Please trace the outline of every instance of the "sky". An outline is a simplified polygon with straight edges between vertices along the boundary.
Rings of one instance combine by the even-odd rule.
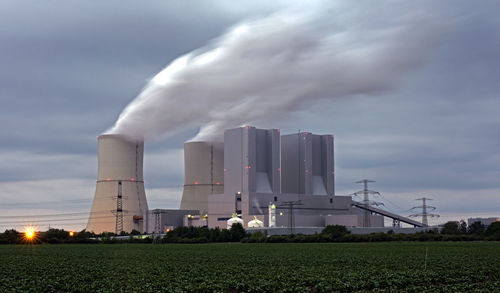
[[[154,76],[177,58],[211,44],[239,24],[265,18],[290,8],[325,7],[332,21],[326,24],[345,27],[352,41],[362,48],[370,48],[371,40],[362,37],[359,21],[365,19],[376,24],[380,21],[377,17],[405,23],[401,12],[420,11],[411,23],[427,35],[437,34],[433,28],[427,28],[426,15],[431,15],[441,23],[439,34],[419,55],[417,62],[391,79],[391,85],[379,91],[356,92],[333,99],[317,99],[307,107],[295,107],[274,120],[260,121],[254,126],[262,128],[280,128],[282,134],[302,131],[335,134],[336,191],[341,195],[350,194],[362,188],[356,181],[365,178],[376,180],[369,188],[382,193],[373,200],[383,202],[388,210],[405,215],[413,213],[409,208],[419,205],[417,198],[430,197],[440,219],[430,219],[431,224],[479,216],[500,217],[500,57],[500,20],[496,14],[500,5],[495,1],[451,1],[387,2],[376,8],[371,1],[336,1],[333,7],[325,2],[265,1],[149,1],[145,4],[134,1],[19,1],[2,0],[0,6],[0,131],[0,230],[34,224],[42,230],[51,227],[80,230],[85,227],[94,192],[97,173],[97,136],[111,127],[125,108],[137,97]],[[183,143],[196,136],[203,124],[189,124],[171,135],[150,138],[146,141],[144,167],[146,191],[149,208],[179,208],[183,179]],[[384,57],[390,62],[394,58],[412,58],[405,50]],[[375,78],[382,78],[389,73],[382,68],[369,73]],[[326,70],[333,82],[343,79]],[[383,34],[376,41],[386,44]],[[359,60],[363,64],[378,60]]]

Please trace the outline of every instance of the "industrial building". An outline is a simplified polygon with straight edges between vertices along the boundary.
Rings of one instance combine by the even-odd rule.
[[[144,233],[153,234],[159,234],[167,232],[179,226],[188,226],[192,225],[199,226],[204,226],[204,223],[196,221],[196,219],[200,219],[198,210],[186,210],[164,209],[153,209],[155,210],[150,210],[145,218],[144,227]]]
[[[363,213],[360,209],[352,206],[352,198],[348,196],[336,196],[334,177],[334,135],[317,135],[307,132],[303,132],[281,136],[278,129],[259,129],[247,126],[224,131],[224,194],[208,194],[208,227],[225,227],[228,217],[236,211],[246,223],[256,218],[263,222],[266,227],[322,227],[326,225],[337,224],[354,227],[362,225]],[[372,214],[372,227],[383,227],[383,217]]]
[[[261,223],[266,227],[298,227],[323,227],[336,224],[348,227],[384,227],[384,217],[392,218],[395,228],[402,222],[418,227],[423,227],[420,223],[362,203],[353,201],[351,196],[335,196],[334,136],[329,134],[323,135],[301,132],[281,136],[279,129],[259,129],[249,126],[225,130],[223,142],[188,142],[184,144],[185,177],[180,210],[148,209],[144,189],[142,170],[143,142],[120,135],[103,135],[99,137],[98,149],[99,165],[96,192],[87,229],[98,233],[104,231],[129,232],[133,229],[149,233],[162,233],[178,226],[202,226],[226,228],[228,220],[236,213],[247,228],[251,221]],[[98,216],[106,214],[104,218]]]
[[[480,218],[469,218],[467,221],[468,226],[470,226],[474,223],[476,222],[480,222],[480,224],[486,227],[490,225],[495,222],[500,222],[500,218],[494,217],[487,218],[483,218],[479,217]]]

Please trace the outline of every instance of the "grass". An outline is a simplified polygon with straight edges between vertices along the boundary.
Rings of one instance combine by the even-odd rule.
[[[215,292],[330,292],[334,291],[447,292],[499,292],[500,284],[500,242],[415,243],[335,243],[233,244],[163,245],[140,244],[92,245],[70,245],[0,246],[0,292]]]

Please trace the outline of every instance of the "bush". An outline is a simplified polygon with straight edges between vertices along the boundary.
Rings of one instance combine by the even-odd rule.
[[[262,239],[266,237],[266,235],[260,231],[257,231],[253,232],[250,236],[250,238],[257,239]]]
[[[238,242],[245,237],[245,230],[242,225],[241,223],[233,223],[231,227],[229,231],[230,231],[230,235],[231,241]]]
[[[134,229],[130,232],[130,235],[140,235],[141,234],[138,230]]]
[[[168,232],[163,238],[163,242],[168,243],[195,243],[218,242],[229,242],[234,241],[236,242],[242,240],[246,236],[246,232],[241,224],[236,223],[232,226],[230,230],[217,228],[213,229],[209,229],[206,227],[178,227]]]
[[[467,232],[469,234],[483,234],[485,231],[485,226],[479,221],[477,221],[473,223],[468,227]]]
[[[20,243],[21,239],[21,233],[13,229],[9,229],[11,230],[5,230],[5,232],[0,234],[0,244],[15,244]]]
[[[496,221],[498,222],[494,222],[487,227],[485,233],[490,239],[495,240],[500,240],[500,222]]]
[[[222,229],[220,232],[220,233],[217,238],[216,242],[230,242],[231,240],[231,235],[230,231],[226,229]]]
[[[56,229],[52,228],[50,229],[44,233],[44,236],[48,239],[52,239],[52,241],[61,240],[65,240],[69,239],[69,232],[64,230],[65,229]]]
[[[266,237],[266,242],[271,243],[280,243],[291,242],[290,239],[290,237],[286,235],[272,235],[267,238]]]
[[[444,224],[441,230],[441,234],[449,234],[453,235],[460,234],[464,234],[467,232],[467,228],[466,224],[463,220],[459,222],[457,221],[450,221]]]
[[[96,234],[92,232],[89,232],[84,229],[83,230],[75,234],[74,238],[77,239],[86,239],[96,237]]]
[[[262,232],[260,231],[256,231],[252,233],[247,235],[247,236],[240,240],[240,242],[245,243],[257,243],[264,242],[267,236]]]
[[[327,240],[335,240],[345,235],[350,234],[350,232],[345,226],[337,225],[327,225],[322,231],[320,235]]]

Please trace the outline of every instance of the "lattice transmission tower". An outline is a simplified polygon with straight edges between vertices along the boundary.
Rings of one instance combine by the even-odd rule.
[[[115,234],[118,235],[123,231],[123,217],[122,198],[123,200],[122,191],[122,183],[120,180],[118,183],[118,190],[116,206],[116,210],[114,211],[116,216]]]
[[[161,236],[160,236],[162,232],[161,225],[161,211],[160,209],[157,209],[153,210],[154,219],[155,221],[153,233],[153,244],[156,244],[161,243]]]
[[[367,179],[363,179],[354,183],[363,183],[364,185],[364,189],[360,191],[355,192],[354,195],[363,195],[363,199],[362,203],[364,204],[365,208],[363,220],[363,227],[370,227],[371,225],[370,217],[372,213],[368,210],[369,206],[375,206],[384,205],[383,203],[369,200],[369,195],[371,194],[376,195],[380,195],[380,193],[376,191],[370,190],[368,188],[368,183],[375,182],[377,181]]]
[[[422,211],[423,212],[410,215],[409,217],[422,217],[422,223],[424,226],[428,226],[428,217],[439,217],[440,215],[432,213],[429,213],[429,211],[433,211],[436,210],[436,207],[425,204],[427,200],[432,200],[431,198],[427,198],[423,197],[415,200],[421,200],[423,205],[414,207],[411,209],[422,209]]]

